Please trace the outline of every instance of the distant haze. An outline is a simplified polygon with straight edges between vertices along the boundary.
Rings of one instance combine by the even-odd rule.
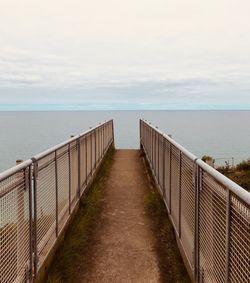
[[[0,1],[0,110],[43,110],[120,109],[250,109],[250,0],[245,0],[131,0],[108,0],[104,1],[66,0],[41,1],[27,0]]]

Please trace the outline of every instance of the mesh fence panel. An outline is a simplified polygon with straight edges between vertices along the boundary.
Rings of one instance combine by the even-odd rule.
[[[164,194],[168,209],[170,208],[170,193],[171,175],[171,161],[170,154],[171,147],[169,142],[167,140],[165,143],[165,171],[164,169],[165,177],[165,194]]]
[[[30,229],[30,215],[29,194],[30,192],[27,181],[27,174],[29,174],[29,167],[15,173],[4,180],[0,181],[0,283],[17,282],[25,282],[30,278],[26,278],[27,274],[26,271],[29,271],[30,261]]]
[[[74,141],[70,143],[70,197],[72,209],[75,205],[77,200],[78,184],[78,158],[77,141]]]
[[[206,173],[202,171],[202,177],[199,200],[200,200],[199,234],[200,236],[199,240],[200,248],[200,262],[201,276],[205,282],[224,282],[226,269],[226,220],[226,198],[227,196],[225,188],[220,185],[219,183]]]
[[[158,176],[159,184],[162,194],[163,192],[163,173],[164,167],[163,163],[164,159],[163,157],[164,153],[164,149],[163,138],[162,136],[157,137],[159,138],[159,158],[158,165],[159,163]]]
[[[185,259],[192,274],[194,280],[200,282],[250,282],[250,218],[249,195],[241,187],[237,187],[225,177],[221,175],[200,161],[194,156],[170,138],[166,136],[164,138],[164,151],[160,140],[159,153],[157,152],[158,138],[162,135],[158,129],[141,120],[140,123],[140,130],[141,134],[140,141],[149,163],[156,182],[161,189],[164,188],[163,196],[167,207],[170,213],[170,218],[175,228],[176,234],[185,255]],[[237,195],[238,190],[243,199]],[[160,176],[162,171],[165,176]],[[164,160],[164,166],[160,166]]]
[[[177,231],[178,231],[179,219],[179,196],[180,198],[179,191],[179,185],[180,187],[179,180],[179,157],[180,153],[178,149],[172,145],[171,150],[172,148],[171,153],[171,215],[173,219],[174,225]]]
[[[44,157],[38,161],[37,188],[36,193],[36,202],[37,206],[36,210],[37,214],[37,252],[40,259],[39,264],[43,264],[43,261],[49,252],[51,248],[56,237],[56,182],[55,176],[56,172],[55,167],[55,154],[54,152]]]
[[[92,156],[92,151],[91,147],[92,145],[91,141],[91,137],[89,134],[86,138],[87,148],[87,175],[89,180],[91,172]]]
[[[86,133],[36,156],[22,165],[0,174],[0,283],[25,282],[32,280],[32,276],[36,277],[59,235],[67,223],[71,213],[78,202],[80,197],[79,188],[81,188],[81,195],[86,185],[86,179],[87,175],[93,179],[93,174],[104,155],[104,148],[106,151],[113,141],[113,122],[110,121],[97,127]]]
[[[95,134],[96,133],[92,132],[91,137],[91,141],[92,157],[92,162],[91,167],[92,171],[94,170],[95,166],[95,160],[96,156],[95,155],[96,149],[95,145],[96,147],[95,140]]]
[[[87,160],[86,151],[86,141],[85,137],[81,137],[80,140],[80,179],[81,193],[82,195],[83,191],[86,186],[86,178],[87,174],[86,169]]]
[[[229,273],[231,282],[245,282],[245,283],[250,281],[250,206],[243,201],[236,195],[232,193],[231,202],[231,211],[230,220],[231,224],[230,237],[231,238],[230,245],[230,264]]]
[[[182,153],[181,180],[181,240],[186,249],[185,251],[190,264],[193,270],[194,266],[194,247],[195,225],[195,195],[194,178],[193,167],[194,169],[193,161],[191,160]]]
[[[69,189],[70,191],[69,182],[69,158],[68,145],[65,145],[65,146],[58,150],[57,153],[57,166],[58,188],[58,212],[59,232],[63,227],[63,226],[66,222],[69,216]]]

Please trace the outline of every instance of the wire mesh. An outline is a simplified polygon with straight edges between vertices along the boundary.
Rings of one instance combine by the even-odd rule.
[[[165,135],[164,142],[157,138],[164,135],[159,130],[143,120],[140,120],[140,142],[150,165],[155,180],[161,190],[164,188],[163,197],[178,238],[185,256],[188,266],[191,271],[194,280],[198,282],[250,282],[250,219],[249,194],[239,187],[235,188],[235,184],[228,182],[226,177],[217,174],[215,170],[205,166],[199,167],[200,161],[185,149],[170,138]],[[159,153],[157,147],[159,143]]]
[[[92,157],[92,147],[91,136],[90,134],[86,136],[86,140],[87,152],[87,179],[89,180],[91,176],[90,177],[91,173]]]
[[[56,238],[56,179],[55,156],[55,152],[53,152],[38,161],[37,185],[36,196],[36,202],[37,206],[36,209],[37,217],[36,221],[37,225],[36,235],[37,245],[37,254],[40,260],[38,264],[41,265],[51,249],[54,242]]]
[[[87,178],[86,171],[86,165],[87,161],[86,150],[86,142],[85,137],[81,137],[80,140],[80,180],[81,194],[82,194],[86,186],[86,176]]]
[[[171,206],[171,214],[176,231],[178,231],[179,219],[179,207],[180,189],[180,185],[179,181],[180,177],[179,166],[179,162],[180,151],[174,146],[172,146],[171,149],[171,200],[170,198]]]
[[[241,199],[236,195],[232,193],[231,201],[231,205],[230,218],[231,226],[230,237],[231,239],[230,244],[229,277],[231,282],[244,282],[246,283],[250,281],[250,206],[248,205]]]
[[[13,170],[0,174],[0,283],[23,282],[31,281],[36,277],[57,239],[60,233],[64,228],[82,193],[87,184],[87,175],[89,178],[89,183],[93,179],[92,175],[97,168],[109,147],[113,142],[113,122],[109,121],[85,133],[32,158],[32,160],[25,162],[25,165],[17,167]]]
[[[193,170],[194,168],[193,161],[191,160],[182,153],[181,180],[181,240],[183,244],[186,248],[185,252],[191,267],[194,268],[194,247],[195,225],[195,186],[194,180],[195,182]]]
[[[29,272],[30,274],[30,254],[31,250],[30,243],[30,212],[31,206],[30,201],[30,193],[29,166],[19,171],[0,181],[0,283],[19,282],[24,282],[30,279]]]
[[[57,167],[58,189],[58,216],[59,232],[61,231],[69,216],[69,184],[69,162],[68,145],[65,145],[65,146],[58,150],[57,151]]]
[[[201,171],[202,176],[199,200],[200,204],[199,229],[199,238],[200,262],[201,276],[205,282],[224,282],[226,271],[226,204],[227,192],[225,188],[223,187],[215,180],[205,172]]]
[[[72,209],[73,209],[77,201],[78,183],[78,148],[77,141],[74,141],[70,143],[70,185],[70,195],[71,205]]]

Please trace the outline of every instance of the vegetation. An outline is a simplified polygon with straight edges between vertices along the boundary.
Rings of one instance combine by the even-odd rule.
[[[155,244],[156,250],[158,254],[159,265],[161,273],[161,282],[191,282],[180,253],[177,244],[174,229],[169,219],[165,205],[159,193],[155,188],[153,179],[148,170],[153,188],[148,188],[145,197],[145,204],[146,210],[151,220],[153,231],[154,229],[155,240]]]
[[[110,149],[101,167],[100,171],[86,196],[81,199],[78,212],[75,217],[66,234],[62,245],[56,254],[55,259],[49,271],[46,281],[47,283],[72,282],[72,278],[77,278],[80,269],[85,268],[84,264],[87,264],[84,260],[88,254],[91,254],[92,241],[91,236],[95,231],[97,224],[97,220],[101,212],[103,195],[104,193],[102,189],[108,174],[109,169],[111,165],[114,149]],[[81,266],[78,266],[80,262]]]
[[[243,161],[235,166],[233,167],[227,166],[229,165],[218,167],[217,170],[235,182],[250,192],[250,159]]]
[[[202,159],[204,162],[209,161],[214,162],[215,161],[212,157],[208,155],[204,155],[202,158]]]

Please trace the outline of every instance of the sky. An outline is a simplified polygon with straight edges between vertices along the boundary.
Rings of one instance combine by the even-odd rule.
[[[0,110],[83,110],[142,109],[250,109],[250,0],[245,0],[104,0],[41,0],[0,0]]]

